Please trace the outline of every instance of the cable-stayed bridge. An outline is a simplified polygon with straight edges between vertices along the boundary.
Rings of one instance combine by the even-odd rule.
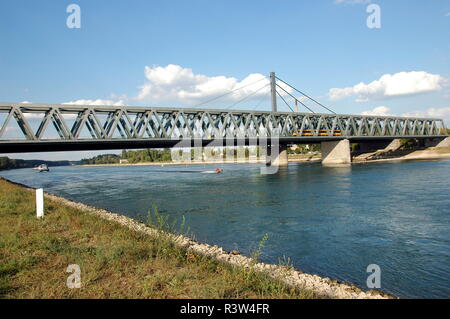
[[[284,87],[280,86],[275,75],[271,73],[270,79],[271,95],[272,111],[214,109],[202,108],[170,108],[152,107],[36,104],[0,103],[0,153],[114,149],[149,148],[173,147],[183,140],[189,139],[205,145],[218,140],[232,140],[247,143],[264,138],[272,139],[277,138],[280,145],[291,144],[316,143],[345,140],[352,142],[387,140],[403,138],[429,139],[447,137],[443,119],[338,114],[282,80]],[[327,110],[330,113],[315,113],[304,102],[293,95],[293,90],[298,92]],[[277,96],[293,111],[289,112],[277,112]],[[287,101],[288,97],[294,100],[296,111]],[[298,105],[303,106],[308,112],[298,112]],[[11,138],[10,130],[15,130],[16,136]],[[293,89],[289,92],[287,86]]]

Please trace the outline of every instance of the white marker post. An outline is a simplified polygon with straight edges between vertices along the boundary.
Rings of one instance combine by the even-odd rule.
[[[44,193],[42,188],[40,189],[36,189],[36,214],[38,218],[43,218],[44,216]]]

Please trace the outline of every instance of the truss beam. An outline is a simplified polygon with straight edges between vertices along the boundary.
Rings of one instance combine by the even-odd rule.
[[[208,140],[232,138],[278,137],[298,141],[315,139],[320,140],[326,137],[332,139],[385,138],[421,138],[447,136],[443,119],[333,114],[299,113],[206,109],[145,107],[29,104],[0,103],[0,143],[18,141],[48,142],[69,141],[75,142],[88,140],[99,141],[120,139],[124,141],[143,140],[176,140],[185,138]],[[10,125],[16,126],[15,135],[11,133]]]

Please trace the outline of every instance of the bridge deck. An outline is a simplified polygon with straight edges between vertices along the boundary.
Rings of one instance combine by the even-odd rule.
[[[235,143],[251,143],[256,139],[277,138],[280,143],[299,144],[348,139],[354,142],[373,140],[386,140],[398,138],[434,138],[447,136],[442,119],[334,114],[301,113],[208,109],[110,106],[0,103],[0,153],[17,152],[35,152],[48,151],[172,147],[184,139],[195,141],[197,146],[229,140]]]

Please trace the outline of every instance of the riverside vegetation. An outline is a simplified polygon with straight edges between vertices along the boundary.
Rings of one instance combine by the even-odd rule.
[[[200,255],[177,246],[165,236],[152,236],[135,231],[117,223],[102,219],[87,212],[48,198],[45,201],[45,219],[37,219],[35,215],[34,192],[0,178],[0,297],[5,298],[317,298],[315,294],[307,290],[292,287],[249,268],[228,265],[206,256]],[[81,271],[81,289],[69,289],[66,285],[67,278],[70,274],[65,271],[70,264],[79,264]],[[165,228],[169,221],[155,213],[151,227]],[[264,236],[254,254],[255,263],[268,236]]]
[[[74,161],[63,160],[59,161],[34,160],[12,159],[11,159],[7,157],[0,157],[0,170],[16,169],[25,168],[30,168],[43,164],[45,164],[49,166],[68,166],[74,164],[78,164],[78,162]]]
[[[141,150],[123,150],[120,155],[114,154],[104,154],[89,158],[85,158],[80,161],[80,164],[85,165],[119,164],[121,162],[133,164],[140,163],[166,163],[172,161],[172,151],[169,149],[145,149]],[[297,155],[306,154],[311,151],[320,152],[320,145],[300,145],[294,149],[288,149],[290,155]],[[221,150],[215,149],[217,150],[211,150],[211,155],[215,157],[217,152],[222,152],[223,159],[229,158],[229,155],[225,149]],[[259,147],[251,151],[256,157],[260,157],[262,153],[261,149]],[[244,147],[244,155],[247,160],[250,156],[250,151],[248,147]],[[191,160],[195,160],[195,150],[191,148]],[[237,158],[238,154],[237,150],[234,148],[233,153],[234,158]],[[180,150],[179,156],[182,157],[183,155],[182,151]]]

